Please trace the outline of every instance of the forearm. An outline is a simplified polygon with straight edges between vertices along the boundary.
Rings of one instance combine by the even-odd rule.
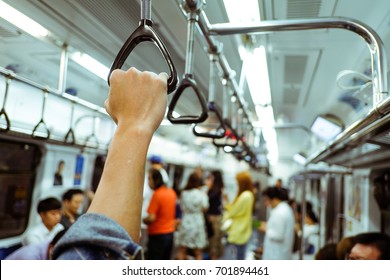
[[[134,241],[138,242],[140,233],[141,215],[146,155],[153,133],[140,127],[124,125],[119,124],[111,143],[103,173],[97,190],[88,212],[93,212],[103,214],[113,219],[125,228]]]

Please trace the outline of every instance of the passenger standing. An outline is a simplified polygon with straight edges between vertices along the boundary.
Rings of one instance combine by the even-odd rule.
[[[79,215],[79,210],[83,203],[84,199],[84,193],[82,190],[78,189],[70,189],[64,193],[62,198],[63,204],[63,212],[60,223],[67,229],[68,228],[79,218],[80,214]]]
[[[238,184],[238,192],[235,199],[232,204],[225,205],[225,212],[223,216],[223,221],[231,220],[231,226],[227,229],[228,243],[225,249],[225,259],[236,259],[241,260],[245,259],[246,246],[252,234],[252,217],[254,201],[254,195],[252,190],[253,186],[252,179],[250,173],[245,171],[246,172],[241,172],[236,175],[236,179]]]
[[[288,201],[289,199],[289,190],[287,189],[283,186],[283,182],[281,178],[277,179],[275,186],[276,187],[280,190],[281,194],[281,196],[280,196],[282,201]]]
[[[163,178],[159,170],[151,168],[149,172],[148,180],[150,188],[154,191],[147,210],[148,216],[142,220],[148,227],[147,258],[153,260],[169,260],[170,258],[173,246],[173,237],[175,229],[176,196],[175,192],[164,184]]]
[[[283,200],[284,196],[277,187],[268,187],[263,193],[264,201],[266,206],[271,208],[270,215],[267,222],[262,222],[260,226],[260,231],[265,232],[262,260],[288,260],[292,258],[292,253],[294,238],[294,226],[295,222],[293,210],[286,201]]]
[[[151,168],[158,170],[161,174],[163,179],[164,184],[168,187],[170,186],[170,182],[168,174],[164,168],[162,156],[154,155],[149,158],[149,159],[151,166]]]
[[[222,233],[221,229],[222,223],[222,194],[224,186],[222,174],[220,171],[216,170],[211,172],[205,180],[205,183],[208,188],[209,207],[207,213],[207,218],[211,224],[213,231],[213,235],[209,239],[209,248],[210,258],[213,260],[217,259],[222,256],[223,252],[222,239]]]
[[[162,156],[155,155],[151,155],[148,160],[150,164],[150,168],[157,170],[161,173],[163,180],[165,186],[169,187],[170,183],[169,181],[169,177],[167,173],[163,167],[163,161],[161,157]],[[143,192],[142,215],[142,221],[148,216],[148,214],[147,210],[149,206],[153,191],[149,186],[148,172],[146,172],[145,176]],[[144,249],[147,245],[147,225],[143,222],[142,222],[141,227],[141,239],[140,243]]]
[[[313,254],[317,251],[319,235],[319,228],[318,219],[316,215],[312,209],[311,208],[307,208],[306,210],[305,223],[303,227],[304,243],[304,253],[307,254]]]
[[[65,228],[59,223],[61,218],[61,210],[62,206],[60,201],[54,197],[50,197],[40,201],[37,207],[37,211],[41,219],[41,223],[35,226],[27,232],[22,242],[24,246],[25,245],[36,243],[40,243],[47,240],[51,241],[55,235],[59,232]]]
[[[193,249],[196,260],[202,260],[202,249],[207,246],[207,238],[205,226],[204,212],[206,211],[209,205],[207,195],[200,189],[202,186],[202,181],[198,174],[195,172],[190,175],[186,186],[181,193],[181,200],[182,218],[177,235],[177,242],[178,246],[177,259],[182,260],[187,259],[188,249]]]

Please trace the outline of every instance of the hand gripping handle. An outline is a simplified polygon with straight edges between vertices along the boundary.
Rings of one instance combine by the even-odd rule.
[[[168,89],[167,90],[168,94],[173,92],[176,88],[178,83],[177,72],[174,66],[170,55],[167,49],[162,41],[152,27],[152,21],[148,19],[142,19],[140,23],[139,27],[134,31],[124,44],[117,55],[113,63],[109,72],[108,79],[108,84],[110,84],[109,79],[113,71],[122,67],[126,60],[133,50],[139,43],[147,41],[151,41],[157,46],[167,63],[170,71],[170,76],[167,81],[168,85]]]

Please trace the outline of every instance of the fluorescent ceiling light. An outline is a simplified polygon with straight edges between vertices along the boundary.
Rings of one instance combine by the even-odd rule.
[[[305,165],[307,160],[304,156],[299,153],[298,153],[294,155],[293,158],[294,161],[301,165]]]
[[[12,24],[26,32],[35,37],[44,37],[48,35],[49,31],[39,24],[17,10],[0,0],[0,16]]]
[[[254,105],[258,105],[265,106],[271,104],[271,95],[267,63],[265,49],[262,45],[261,47],[255,49],[251,52],[247,52],[246,56],[243,63],[245,74]]]
[[[334,138],[342,131],[342,127],[330,121],[323,117],[319,116],[318,116],[311,127],[311,131],[318,137],[322,140],[326,142],[328,142]]]
[[[73,60],[80,65],[91,72],[104,80],[106,80],[108,76],[109,72],[109,68],[104,65],[95,59],[88,55],[80,52],[75,52],[70,55],[70,56],[72,60]]]
[[[258,114],[259,121],[255,123],[260,127],[265,128],[273,128],[275,124],[273,109],[273,107],[271,106],[267,106],[265,107],[261,106],[257,106],[255,107],[256,111],[257,116]]]
[[[229,21],[233,23],[241,22],[256,21],[260,21],[260,15],[258,3],[258,0],[224,0],[225,9],[229,18]]]

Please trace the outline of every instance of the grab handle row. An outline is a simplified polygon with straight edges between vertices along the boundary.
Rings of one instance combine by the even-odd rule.
[[[134,49],[139,43],[147,41],[152,42],[157,46],[168,65],[170,73],[167,83],[168,83],[167,92],[168,94],[173,92],[176,89],[178,80],[177,76],[177,72],[172,61],[170,54],[163,42],[153,28],[153,23],[150,17],[151,9],[151,0],[141,0],[141,19],[138,27],[130,36],[126,41],[118,53],[113,63],[109,72],[108,80],[108,84],[110,84],[109,79],[113,71],[122,67],[126,60]]]

